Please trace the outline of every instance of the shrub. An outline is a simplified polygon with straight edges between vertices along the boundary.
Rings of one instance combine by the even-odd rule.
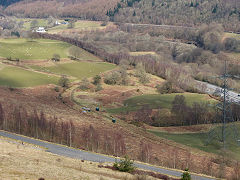
[[[176,93],[179,91],[175,88],[174,87],[174,86],[172,82],[171,81],[167,81],[162,84],[164,85],[157,85],[156,87],[158,92],[162,94],[169,93]]]
[[[150,80],[148,76],[142,63],[138,63],[140,64],[137,64],[136,69],[136,75],[135,73],[136,77],[140,78],[139,79],[139,82],[143,84],[145,84],[149,82]]]
[[[90,89],[90,83],[88,79],[87,78],[83,78],[80,84],[79,88],[82,90],[86,90]]]
[[[101,76],[97,75],[93,78],[93,84],[96,85],[100,84],[101,80]]]
[[[60,55],[58,54],[53,54],[52,60],[56,62],[59,61],[60,61]]]
[[[107,85],[108,84],[113,85],[118,83],[121,79],[121,74],[119,72],[115,71],[110,74],[106,75],[105,74],[104,81]]]
[[[69,79],[64,75],[62,75],[58,82],[59,86],[64,87],[62,88],[67,88],[69,85]]]
[[[143,84],[145,84],[149,82],[150,82],[150,80],[149,76],[145,73],[146,74],[142,74],[139,78],[139,82]]]
[[[125,172],[132,172],[135,168],[133,165],[133,161],[129,159],[131,158],[127,157],[129,156],[125,156],[123,160],[122,158],[119,162],[115,162],[113,166],[115,168],[120,171]]]
[[[58,86],[57,86],[53,89],[57,92],[59,92],[60,91]]]
[[[97,84],[95,91],[98,92],[96,91],[101,91],[103,89],[101,85],[102,84]]]
[[[107,21],[103,21],[100,25],[103,26],[105,26],[109,23]]]
[[[187,168],[186,167],[184,174],[183,172],[181,180],[191,180],[191,175],[189,173]]]

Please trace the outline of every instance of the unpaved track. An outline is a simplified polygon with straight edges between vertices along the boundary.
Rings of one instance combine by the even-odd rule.
[[[69,157],[71,158],[84,160],[96,162],[116,162],[115,158],[107,156],[100,154],[98,154],[91,152],[84,151],[79,149],[69,148],[69,147],[51,143],[44,141],[39,140],[15,134],[0,130],[0,136],[1,136],[28,143],[46,148],[48,152],[62,156]],[[166,174],[172,176],[181,177],[182,172],[172,169],[165,169],[160,167],[139,163],[134,163],[136,167],[146,170],[150,171],[154,171],[159,173]],[[202,177],[204,176],[198,175],[192,175],[192,179],[195,180],[208,180],[213,179],[215,178]]]

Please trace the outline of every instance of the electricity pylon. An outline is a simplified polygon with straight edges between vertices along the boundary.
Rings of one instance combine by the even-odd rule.
[[[236,126],[235,125],[232,115],[231,107],[232,101],[229,96],[228,78],[229,76],[227,73],[227,64],[225,60],[224,69],[224,74],[218,78],[220,78],[223,80],[223,84],[221,90],[221,95],[222,101],[216,105],[216,110],[221,113],[221,119],[220,124],[221,122],[221,129],[219,133],[219,127],[214,127],[209,131],[207,140],[206,145],[211,144],[214,139],[222,143],[223,144],[223,148],[225,151],[227,144],[227,137],[229,136],[233,136],[233,137],[236,141],[236,143],[240,144],[240,140],[238,130]]]

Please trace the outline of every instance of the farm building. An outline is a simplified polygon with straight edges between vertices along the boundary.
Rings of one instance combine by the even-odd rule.
[[[35,31],[41,33],[45,33],[46,31],[44,27],[40,27]]]

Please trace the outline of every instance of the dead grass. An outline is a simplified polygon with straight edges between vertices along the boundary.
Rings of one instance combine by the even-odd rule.
[[[136,52],[129,52],[130,55],[135,56],[149,55],[157,56],[155,55],[157,55],[156,52],[152,51],[140,51]]]
[[[94,92],[94,89],[90,89],[89,91],[82,91],[78,90],[74,92],[74,100],[78,102],[82,105],[84,106],[88,106],[88,107],[100,105],[104,107],[114,107],[121,106],[124,100],[125,100],[133,96],[135,96],[145,94],[158,94],[155,88],[157,84],[162,84],[165,80],[159,77],[149,74],[148,75],[150,79],[150,82],[144,85],[138,82],[138,77],[137,79],[134,75],[134,70],[128,70],[129,79],[129,83],[127,86],[121,85],[108,85],[104,83],[102,84],[103,90],[102,90],[98,92]],[[110,71],[106,73],[110,73],[112,71]],[[94,80],[90,80],[90,82],[92,81]]]
[[[8,180],[17,179],[31,179],[35,180],[42,177],[42,178],[54,180],[54,179],[58,180],[62,179],[67,180],[67,179],[72,180],[76,179],[77,180],[83,179],[84,180],[88,179],[91,180],[112,180],[119,179],[134,180],[136,176],[125,173],[114,171],[110,169],[102,168],[98,167],[99,163],[95,163],[86,161],[76,160],[69,158],[63,157],[46,152],[42,149],[31,145],[25,144],[23,145],[19,142],[14,141],[1,137],[0,138],[0,179]],[[155,178],[146,177],[146,179],[153,179]]]

